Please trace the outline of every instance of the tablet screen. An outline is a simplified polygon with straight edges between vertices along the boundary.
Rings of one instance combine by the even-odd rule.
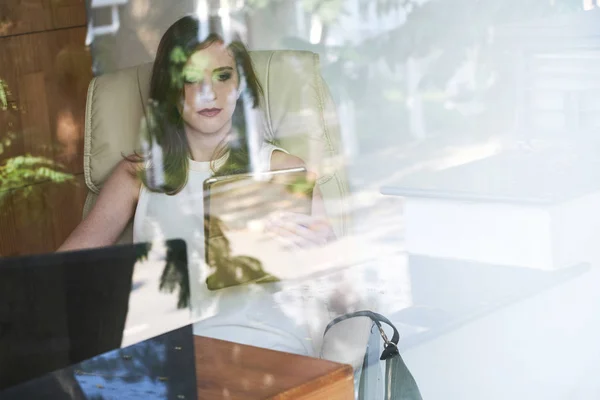
[[[294,251],[281,240],[273,238],[265,226],[275,213],[284,212],[300,213],[310,215],[312,203],[313,182],[304,168],[266,172],[254,175],[248,174],[211,178],[204,182],[204,190],[206,261],[211,271],[206,281],[209,290],[216,290],[241,284],[274,282],[289,276],[289,270],[295,268]]]

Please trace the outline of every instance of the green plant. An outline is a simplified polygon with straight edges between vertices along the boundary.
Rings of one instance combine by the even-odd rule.
[[[18,137],[18,133],[12,130],[13,126],[9,122],[5,128],[0,131],[0,207],[11,189],[15,189],[20,188],[19,195],[27,198],[32,192],[32,185],[44,182],[53,182],[58,184],[73,181],[73,175],[64,171],[64,167],[60,164],[51,159],[41,156],[36,156],[28,153],[5,159],[2,156]],[[11,94],[7,84],[3,79],[0,79],[0,112],[18,112],[19,108],[14,104],[11,105],[9,98]]]

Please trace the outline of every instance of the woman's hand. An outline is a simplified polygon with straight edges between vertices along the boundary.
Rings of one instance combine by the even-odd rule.
[[[291,248],[308,248],[326,245],[328,243],[335,240],[335,234],[331,226],[325,217],[317,217],[299,213],[278,211],[272,214],[266,219],[264,227],[266,231],[282,242],[287,246]]]

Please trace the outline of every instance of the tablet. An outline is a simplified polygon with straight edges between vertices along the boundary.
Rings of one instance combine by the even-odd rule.
[[[310,215],[312,210],[312,198],[314,183],[305,168],[291,169],[208,178],[204,183],[204,203],[205,259],[210,272],[205,282],[210,290],[217,290],[242,284],[275,282],[290,276],[290,272],[301,267],[300,260],[295,259],[299,250],[292,250],[283,242],[272,237],[265,227],[266,221],[275,212],[290,212]]]

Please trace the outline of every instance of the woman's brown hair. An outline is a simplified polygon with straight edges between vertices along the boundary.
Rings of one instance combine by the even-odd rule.
[[[187,182],[190,151],[184,128],[184,124],[180,111],[184,83],[183,70],[188,59],[197,51],[205,48],[216,42],[224,43],[222,37],[216,33],[211,33],[204,40],[200,40],[200,22],[194,16],[186,16],[174,23],[164,34],[159,44],[150,82],[149,104],[147,108],[142,141],[148,143],[150,148],[157,146],[161,150],[164,179],[157,183],[152,177],[156,172],[151,169],[161,167],[152,164],[141,169],[140,176],[143,183],[149,190],[174,195],[183,189]],[[224,175],[247,172],[249,168],[249,155],[243,104],[244,97],[251,102],[253,108],[259,107],[263,92],[257,77],[248,51],[240,40],[234,40],[225,44],[235,60],[240,81],[245,80],[245,96],[239,96],[232,119],[232,128],[235,134],[229,140],[218,147],[212,158],[217,159],[229,151],[229,155],[224,165],[215,171],[215,175]],[[149,150],[128,158],[131,161],[144,161],[152,158]]]

